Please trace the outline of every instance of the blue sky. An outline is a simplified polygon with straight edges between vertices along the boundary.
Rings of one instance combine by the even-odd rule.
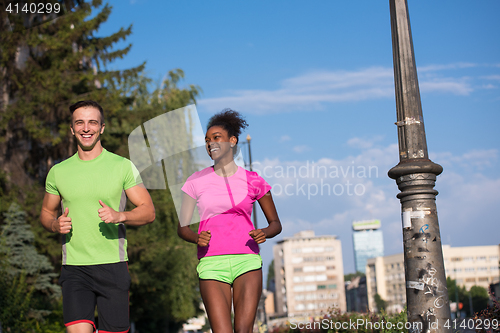
[[[318,234],[338,235],[342,243],[345,274],[354,271],[351,224],[353,220],[381,219],[386,255],[402,252],[402,234],[398,190],[395,182],[387,177],[387,171],[398,163],[398,156],[389,5],[389,1],[274,1],[206,1],[112,0],[113,13],[98,33],[105,35],[133,23],[133,34],[126,40],[134,45],[126,58],[109,65],[110,69],[121,69],[139,65],[145,60],[147,74],[158,82],[170,69],[181,68],[185,73],[185,84],[198,84],[203,90],[197,108],[203,125],[212,114],[229,107],[244,113],[250,126],[240,139],[252,135],[252,156],[261,175],[275,188],[275,200],[283,226],[282,234],[261,246],[265,265],[270,262],[274,242],[304,229],[313,229]],[[500,203],[499,133],[500,113],[500,26],[500,2],[496,0],[471,1],[459,0],[408,0],[427,140],[430,158],[445,168],[436,181],[438,214],[443,244],[455,246],[489,245],[498,244],[500,231],[496,209]],[[317,177],[310,174],[315,167],[338,172]],[[258,214],[260,226],[266,223],[263,214]],[[303,174],[295,175],[290,171],[302,168]],[[323,186],[324,192],[311,195]],[[289,169],[288,175],[279,172]]]

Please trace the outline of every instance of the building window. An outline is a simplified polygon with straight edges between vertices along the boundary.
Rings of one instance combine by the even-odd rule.
[[[319,290],[324,289],[326,289],[326,285],[317,285],[317,289]]]
[[[302,257],[293,257],[291,261],[295,264],[300,263],[304,260],[303,259]]]
[[[307,275],[309,276],[305,276],[304,281],[306,282],[310,282],[315,281],[315,276],[311,275]]]
[[[335,257],[333,256],[328,256],[327,255],[326,260],[331,261],[335,260]]]
[[[475,278],[466,278],[465,281],[466,283],[475,282],[476,282]]]
[[[294,267],[294,271],[295,273],[300,272],[302,272],[302,267]]]
[[[337,284],[329,284],[328,287],[328,289],[337,289]]]
[[[295,310],[300,310],[298,311],[303,310],[305,309],[305,305],[303,304],[296,304],[295,306]]]
[[[306,285],[305,287],[305,291],[315,291],[317,289],[316,286],[317,285]]]
[[[488,277],[479,277],[478,280],[480,282],[488,282],[489,281]]]
[[[477,260],[482,260],[480,261],[485,260],[486,260],[486,256],[479,256],[478,255]]]
[[[302,285],[296,285],[298,286],[294,286],[293,290],[295,291],[293,292],[301,292],[305,290],[305,287]]]
[[[327,270],[335,270],[335,266],[327,266]]]

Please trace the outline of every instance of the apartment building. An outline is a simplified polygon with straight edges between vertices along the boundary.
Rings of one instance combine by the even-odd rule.
[[[489,285],[500,280],[499,262],[500,254],[500,245],[460,247],[452,247],[448,245],[443,245],[443,256],[446,276],[456,280],[458,285],[463,286],[469,290],[474,284],[488,289]],[[406,290],[404,264],[404,255],[401,253],[393,255],[368,259],[366,267],[366,274],[368,301],[369,309],[373,312],[376,308],[374,297],[378,293],[387,303],[387,312],[398,312],[402,310],[406,303]]]
[[[283,317],[319,316],[333,306],[345,311],[346,307],[343,272],[343,265],[341,243],[336,236],[315,236],[314,231],[307,230],[297,233],[293,237],[285,238],[273,247],[274,257],[275,279],[276,289],[275,293],[276,315]]]

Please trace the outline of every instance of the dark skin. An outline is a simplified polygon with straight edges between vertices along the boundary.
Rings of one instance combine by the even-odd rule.
[[[212,330],[216,333],[225,333],[233,332],[231,320],[231,302],[234,306],[234,332],[252,332],[258,304],[262,291],[262,269],[245,273],[236,278],[231,289],[231,285],[223,282],[211,280],[200,280],[200,291],[208,316]],[[212,126],[206,133],[206,144],[207,152],[214,161],[214,170],[219,176],[228,177],[235,173],[238,167],[234,162],[232,147],[237,143],[236,137],[230,137],[225,129],[219,126]],[[180,215],[180,222],[178,226],[178,235],[185,240],[203,247],[209,244],[211,237],[210,231],[203,231],[199,234],[191,230],[189,226],[196,203],[195,199],[184,193]],[[270,191],[258,200],[269,225],[265,228],[252,230],[248,234],[259,244],[265,242],[267,238],[272,238],[281,232],[282,227]]]

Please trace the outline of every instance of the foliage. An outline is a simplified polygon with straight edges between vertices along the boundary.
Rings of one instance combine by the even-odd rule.
[[[486,324],[487,322],[492,323],[495,319],[497,324],[500,324],[500,304],[499,299],[496,298],[494,294],[490,291],[489,295],[491,304],[484,309],[480,311],[475,313],[474,317],[474,321],[477,322]],[[480,332],[479,328],[477,331]]]
[[[366,314],[356,313],[342,313],[337,309],[330,309],[326,315],[310,320],[288,322],[286,325],[275,327],[269,330],[270,333],[308,332],[317,333],[358,333],[376,333],[380,332],[393,333],[409,332],[405,327],[407,323],[407,314],[406,309],[397,314],[388,314],[383,311],[379,314],[371,313]]]
[[[28,328],[37,323],[40,332],[47,321],[48,316],[53,315],[53,310],[57,307],[61,294],[59,286],[53,283],[57,275],[49,261],[46,257],[38,253],[34,245],[34,235],[26,221],[26,214],[17,204],[13,203],[4,215],[5,220],[0,237],[0,253],[2,265],[0,269],[0,321],[5,329],[10,329],[11,332],[28,332]],[[64,326],[59,325],[61,330]]]
[[[387,303],[385,300],[383,300],[381,296],[377,293],[376,295],[375,293],[374,299],[378,313],[380,313],[383,311],[385,311]]]
[[[130,228],[127,235],[129,248],[130,272],[132,277],[131,296],[131,318],[136,324],[137,329],[142,332],[156,332],[168,329],[173,331],[179,329],[184,321],[194,316],[200,312],[199,306],[201,301],[198,290],[198,281],[196,273],[196,246],[185,242],[177,236],[177,216],[170,192],[166,190],[149,190],[156,209],[156,222],[145,227]],[[194,99],[198,94],[199,88],[191,86],[187,89],[178,88],[177,83],[184,75],[181,70],[170,71],[164,83],[149,94],[147,90],[148,79],[141,77],[136,84],[131,85],[137,87],[128,94],[134,101],[133,106],[128,110],[129,116],[113,123],[113,128],[118,127],[124,133],[129,133],[144,122],[166,112],[194,103]],[[189,151],[175,157],[176,161],[165,161],[165,165],[171,163],[181,166],[183,174],[190,175],[193,171]],[[104,144],[109,145],[115,144],[124,156],[128,151],[125,138],[118,136],[114,130],[112,141],[107,138]],[[177,119],[179,122],[178,133],[170,133],[169,138],[180,140],[192,135],[186,131],[185,119]]]
[[[6,155],[3,157],[4,169],[8,171],[12,182],[25,185],[43,181],[47,171],[53,163],[65,158],[74,152],[73,138],[69,133],[70,114],[67,106],[81,99],[92,99],[100,101],[108,114],[113,115],[123,107],[123,101],[120,97],[121,91],[119,87],[125,78],[136,75],[144,66],[140,66],[124,71],[114,71],[106,70],[107,63],[126,55],[131,46],[118,50],[112,50],[113,45],[125,38],[131,33],[131,27],[121,29],[110,36],[102,37],[95,37],[96,32],[109,17],[111,9],[108,5],[104,6],[92,17],[92,9],[97,10],[102,1],[95,0],[90,3],[82,2],[79,8],[42,24],[27,28],[24,22],[34,18],[24,15],[8,14],[1,23],[3,27],[0,33],[0,84],[5,95],[0,106],[1,114],[0,118],[1,150]],[[23,165],[26,167],[15,169],[16,165]]]
[[[17,235],[24,235],[45,259],[39,259],[39,265],[46,267],[48,257],[54,268],[49,271],[43,270],[36,280],[28,273],[14,277],[4,273],[9,270],[19,272],[36,267],[31,261],[15,266],[20,260],[13,260],[11,269],[2,270],[1,281],[5,286],[16,282],[18,289],[0,291],[3,304],[10,299],[17,305],[10,308],[18,316],[32,316],[34,312],[22,309],[51,309],[50,314],[44,312],[44,321],[26,321],[21,332],[59,332],[62,324],[62,307],[60,298],[45,287],[59,272],[61,261],[60,235],[47,233],[38,221],[44,189],[45,176],[52,165],[71,156],[76,150],[69,128],[70,120],[69,105],[79,100],[90,99],[98,101],[104,107],[106,128],[103,138],[103,145],[107,150],[128,157],[128,135],[138,126],[160,114],[194,103],[201,89],[193,84],[181,89],[178,85],[184,77],[183,70],[177,69],[169,72],[164,81],[154,88],[150,79],[141,74],[144,65],[121,71],[107,70],[107,64],[126,55],[131,46],[118,50],[111,49],[118,41],[123,40],[131,33],[131,27],[121,29],[110,36],[96,37],[98,29],[109,17],[112,8],[107,5],[101,6],[101,0],[78,1],[79,7],[44,23],[27,28],[24,23],[37,18],[20,15],[5,15],[0,17],[0,89],[3,94],[0,107],[0,213],[8,210],[7,202],[18,201],[26,211],[23,217],[29,224],[19,228]],[[145,227],[128,228],[129,267],[132,280],[130,297],[131,307],[131,318],[140,332],[154,332],[178,329],[183,322],[199,312],[200,299],[197,285],[196,266],[196,246],[182,241],[176,234],[177,218],[169,190],[151,190],[151,194],[156,208],[156,222]],[[192,172],[189,151],[175,157],[174,161],[186,175]],[[189,137],[189,131],[182,125],[183,119],[179,119],[179,131],[174,137]],[[14,248],[14,243],[9,243],[4,249]],[[34,235],[27,236],[29,225]],[[31,247],[32,258],[38,258]],[[10,250],[13,256],[17,250]]]
[[[465,311],[467,316],[472,316],[476,313],[486,309],[488,302],[488,293],[486,289],[480,286],[472,286],[468,292],[464,286],[457,286],[456,281],[448,277],[447,280],[447,285],[450,302],[457,302],[457,296],[458,298],[458,302],[463,304],[462,310]],[[472,300],[472,306],[473,314],[470,310],[471,306],[470,300]]]
[[[366,276],[365,275],[365,274],[359,271],[355,272],[357,273],[351,273],[344,275],[344,280],[345,282],[350,281],[355,277],[361,276],[360,277]]]

